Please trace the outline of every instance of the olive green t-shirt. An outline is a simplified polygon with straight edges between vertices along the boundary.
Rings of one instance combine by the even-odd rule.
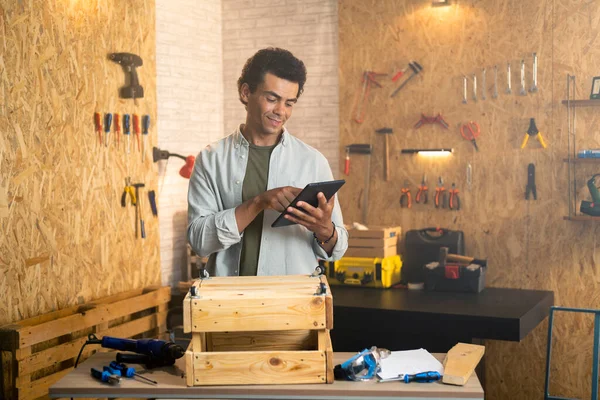
[[[270,146],[257,146],[249,143],[248,162],[242,188],[242,201],[244,202],[266,191],[268,178],[270,156],[276,145]],[[262,232],[262,227],[264,212],[261,212],[246,228],[244,232],[240,262],[240,275],[245,276],[255,276],[257,273],[258,260],[259,256]]]

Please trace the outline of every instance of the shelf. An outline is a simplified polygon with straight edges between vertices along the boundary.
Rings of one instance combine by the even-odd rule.
[[[574,158],[570,160],[571,164],[600,164],[600,158]],[[564,162],[568,163],[569,161],[568,159],[563,159]]]
[[[591,216],[585,215],[577,215],[575,216],[570,216],[572,217],[567,216],[563,217],[564,220],[577,221],[600,221],[600,217]]]
[[[588,99],[584,100],[570,100],[570,105],[572,107],[579,107],[596,106],[600,106],[600,99],[596,100],[593,100]],[[566,100],[562,100],[562,104],[567,105],[569,101]]]

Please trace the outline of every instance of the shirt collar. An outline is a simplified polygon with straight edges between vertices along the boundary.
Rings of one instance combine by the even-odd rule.
[[[234,137],[234,143],[240,146],[248,146],[248,142],[241,132],[241,123],[237,128]],[[285,126],[284,126],[280,141],[279,141],[283,146],[287,146],[289,143],[290,139],[290,135]]]

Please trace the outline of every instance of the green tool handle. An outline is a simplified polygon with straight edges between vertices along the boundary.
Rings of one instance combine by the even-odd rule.
[[[588,189],[592,198],[593,203],[600,203],[600,193],[597,187],[596,186],[595,181],[596,177],[600,176],[600,174],[594,174],[587,183]]]

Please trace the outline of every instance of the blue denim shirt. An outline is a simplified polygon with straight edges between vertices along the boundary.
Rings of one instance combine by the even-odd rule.
[[[249,145],[238,127],[234,133],[208,146],[198,155],[190,181],[188,195],[188,240],[195,252],[201,256],[209,256],[207,271],[214,276],[238,276],[243,234],[239,233],[235,216],[235,208],[242,203],[242,184],[245,177]],[[274,210],[265,210],[257,275],[311,274],[319,263],[317,259],[336,260],[342,257],[348,246],[348,232],[344,227],[340,206],[336,196],[332,219],[336,226],[338,239],[330,258],[315,240],[312,233],[300,225],[272,228],[271,224],[280,213]],[[284,186],[305,187],[308,183],[333,180],[333,174],[325,157],[318,151],[293,136],[285,128],[280,141],[273,151],[269,164],[267,190]]]

